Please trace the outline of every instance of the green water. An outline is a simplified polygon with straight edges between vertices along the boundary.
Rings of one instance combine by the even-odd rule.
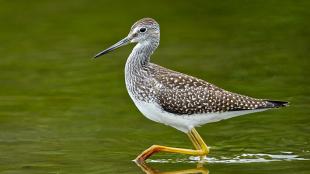
[[[0,173],[8,174],[25,173],[143,173],[131,160],[143,150],[153,144],[158,144],[187,148],[192,147],[186,135],[174,129],[148,120],[139,113],[129,98],[124,85],[124,64],[133,46],[124,47],[95,61],[90,59],[94,54],[117,41],[127,34],[132,23],[143,17],[153,17],[161,24],[161,45],[154,55],[152,61],[166,67],[200,77],[228,90],[262,98],[267,98],[290,101],[291,107],[244,116],[206,125],[197,129],[212,149],[203,170],[213,174],[230,173],[286,173],[303,174],[310,173],[310,157],[309,66],[310,44],[309,1],[269,0],[248,1],[244,0],[212,1],[122,1],[98,1],[75,0],[32,1],[0,0],[0,13]],[[159,171],[177,171],[197,168],[194,159],[187,156],[161,153],[154,156],[147,164]]]

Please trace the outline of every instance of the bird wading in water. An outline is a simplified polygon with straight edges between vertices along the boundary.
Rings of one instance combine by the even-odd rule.
[[[195,127],[209,123],[251,113],[264,111],[269,109],[287,106],[288,102],[253,98],[224,90],[208,82],[195,77],[168,69],[150,62],[150,57],[159,45],[160,37],[160,29],[159,25],[154,19],[148,18],[144,18],[133,24],[128,36],[94,56],[97,58],[122,46],[132,43],[137,43],[128,58],[125,67],[125,77],[126,87],[129,94],[134,103],[141,113],[149,119],[175,128],[187,134],[196,149],[189,149],[170,147],[158,145],[153,145],[138,155],[135,161],[142,162],[148,158],[153,154],[160,151],[174,153],[178,153],[204,157],[209,153],[209,148],[195,129]]]

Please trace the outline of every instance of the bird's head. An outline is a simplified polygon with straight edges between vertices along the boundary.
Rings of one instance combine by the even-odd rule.
[[[150,18],[144,18],[134,23],[128,35],[124,38],[110,47],[102,51],[94,56],[94,58],[97,58],[120,47],[126,45],[130,43],[135,43],[154,42],[159,42],[160,33],[160,29],[159,25],[154,19]]]

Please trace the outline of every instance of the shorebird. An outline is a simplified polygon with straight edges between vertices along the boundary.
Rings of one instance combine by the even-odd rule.
[[[153,18],[143,18],[133,24],[128,35],[123,39],[106,49],[95,55],[96,58],[130,43],[137,43],[128,58],[125,67],[125,81],[127,90],[129,95],[140,112],[149,119],[175,128],[187,134],[196,149],[190,149],[170,147],[158,145],[153,145],[138,155],[135,161],[139,162],[143,162],[153,154],[160,151],[172,153],[178,153],[196,156],[205,157],[209,152],[209,148],[198,133],[195,128],[205,124],[251,113],[264,111],[273,108],[277,108],[287,106],[289,102],[254,98],[247,96],[227,91],[201,79],[188,75],[168,69],[150,62],[150,57],[159,45],[160,37],[160,28],[158,23]]]

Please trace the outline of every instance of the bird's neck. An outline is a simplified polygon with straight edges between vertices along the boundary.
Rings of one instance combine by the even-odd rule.
[[[139,43],[135,46],[127,60],[125,67],[125,80],[127,89],[129,92],[129,94],[133,94],[131,96],[135,94],[140,85],[138,84],[143,84],[149,76],[150,75],[148,70],[149,70],[150,57],[155,50],[158,46],[159,42],[149,42],[145,42]]]
[[[150,58],[153,53],[156,49],[158,47],[159,43],[158,41],[144,41],[136,44],[128,58],[126,64],[126,68],[128,71],[137,70],[144,67],[148,65],[150,61]]]

